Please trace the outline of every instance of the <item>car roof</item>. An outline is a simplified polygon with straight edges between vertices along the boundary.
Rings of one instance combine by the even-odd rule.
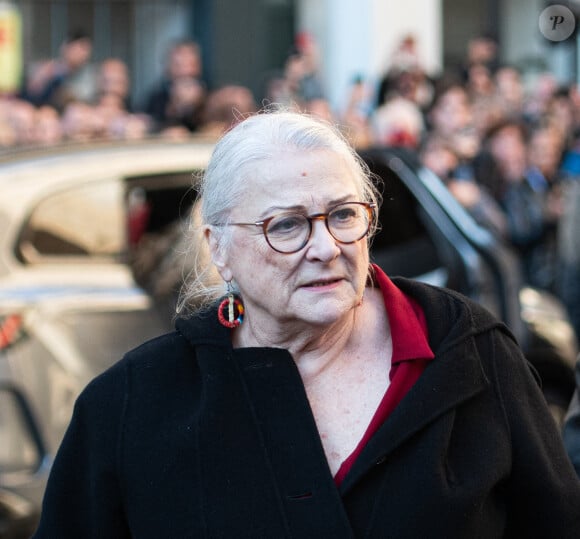
[[[0,189],[3,195],[0,199],[0,227],[5,228],[0,235],[1,242],[12,242],[26,216],[36,204],[48,195],[73,187],[108,180],[119,180],[127,178],[159,177],[180,175],[179,181],[193,185],[193,174],[206,168],[215,144],[214,140],[196,137],[176,141],[159,138],[136,141],[118,141],[72,144],[42,149],[18,150],[0,155]]]
[[[48,188],[52,183],[74,178],[92,176],[104,177],[108,175],[122,176],[143,174],[153,171],[195,170],[206,167],[215,143],[208,139],[189,138],[182,141],[172,141],[157,138],[134,142],[119,141],[98,143],[75,144],[41,150],[37,149],[24,150],[2,155],[0,159],[0,189],[9,183],[13,186],[38,183],[41,176],[42,185]],[[71,160],[75,161],[75,167],[71,167]]]

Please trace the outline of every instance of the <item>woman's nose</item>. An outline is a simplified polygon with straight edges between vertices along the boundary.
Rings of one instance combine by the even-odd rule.
[[[328,228],[327,228],[325,219],[322,217],[312,221],[312,231],[311,236],[307,245],[307,257],[312,259],[331,260],[339,255],[341,251],[337,241],[331,234]]]

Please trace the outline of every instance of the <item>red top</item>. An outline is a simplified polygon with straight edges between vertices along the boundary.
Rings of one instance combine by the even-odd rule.
[[[389,374],[390,384],[361,440],[351,454],[342,464],[335,476],[335,484],[339,486],[352,466],[356,459],[372,436],[384,422],[414,384],[422,373],[428,361],[435,357],[428,343],[428,335],[426,322],[423,311],[416,301],[402,293],[379,267],[374,265],[376,283],[382,292],[390,325],[393,347],[391,365]]]

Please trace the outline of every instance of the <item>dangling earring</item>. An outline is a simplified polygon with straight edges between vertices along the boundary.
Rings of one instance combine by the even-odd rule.
[[[227,282],[228,294],[226,298],[221,302],[218,308],[218,321],[224,326],[228,328],[233,328],[237,327],[242,323],[243,319],[244,308],[242,302],[234,296],[230,281]],[[226,319],[224,315],[224,311],[227,307],[228,318]],[[237,318],[236,315],[236,310],[237,312]]]

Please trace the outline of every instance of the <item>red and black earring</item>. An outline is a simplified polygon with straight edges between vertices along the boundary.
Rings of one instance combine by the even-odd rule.
[[[242,302],[234,296],[230,282],[227,283],[228,291],[227,297],[220,303],[218,310],[218,321],[224,326],[228,328],[237,328],[243,321],[244,308]],[[224,314],[225,309],[227,309],[227,320]]]

